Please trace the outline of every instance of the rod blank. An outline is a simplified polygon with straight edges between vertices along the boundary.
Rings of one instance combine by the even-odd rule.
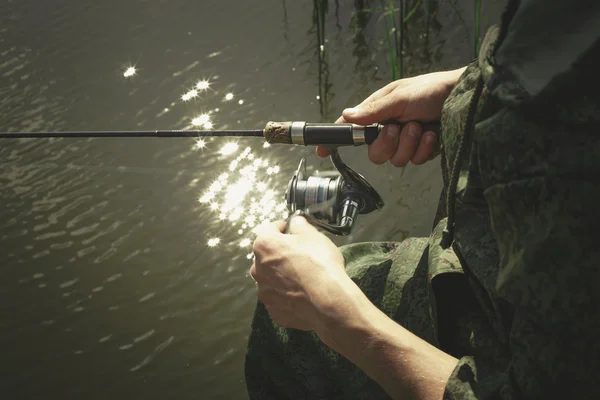
[[[105,138],[150,137],[189,137],[210,136],[221,137],[226,136],[249,137],[263,137],[263,130],[224,130],[220,131],[184,130],[158,130],[154,131],[87,131],[49,132],[0,132],[0,139],[37,138]]]

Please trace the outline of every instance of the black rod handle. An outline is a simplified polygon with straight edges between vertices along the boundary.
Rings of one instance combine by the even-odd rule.
[[[371,144],[378,136],[385,124],[397,124],[401,130],[407,123],[389,120],[381,123],[372,124],[367,126],[361,126],[348,123],[341,124],[333,123],[303,123],[301,144],[306,145],[310,145],[331,146],[335,147],[340,146],[356,146],[364,144]],[[421,122],[417,121],[421,126],[424,131],[434,131],[437,135],[440,130],[440,121]],[[294,133],[292,127],[292,143],[300,144],[294,141]]]
[[[353,134],[353,128],[352,124],[322,123],[306,123],[303,134],[304,136],[304,144],[307,145],[334,146],[350,146],[354,145]]]

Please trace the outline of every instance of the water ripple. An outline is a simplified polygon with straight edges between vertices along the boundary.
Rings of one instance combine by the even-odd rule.
[[[173,343],[175,337],[173,335],[157,346],[155,348],[151,354],[144,358],[141,362],[130,369],[131,372],[135,372],[147,365],[160,353],[163,351]]]
[[[104,281],[107,283],[112,282],[122,277],[122,274],[120,273],[118,273],[111,276]]]
[[[140,301],[138,302],[145,302],[149,300],[155,296],[157,294],[155,293],[149,293],[138,300]]]
[[[140,342],[152,336],[155,332],[155,331],[153,328],[145,333],[133,339],[134,343]]]
[[[74,285],[78,282],[78,280],[77,278],[75,279],[61,283],[59,286],[61,289],[68,288]]]

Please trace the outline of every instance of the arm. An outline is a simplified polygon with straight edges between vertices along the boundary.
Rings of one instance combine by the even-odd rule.
[[[390,319],[373,305],[346,274],[343,258],[333,243],[300,218],[295,218],[288,235],[280,234],[285,224],[277,223],[260,229],[254,245],[255,262],[250,271],[258,286],[258,297],[266,307],[272,319],[280,326],[316,332],[324,342],[353,362],[395,398],[441,398],[446,381],[458,361],[430,345]],[[427,121],[439,119],[443,103],[465,68],[436,73],[396,81],[377,91],[352,110],[346,110],[338,122],[365,124],[391,119],[405,121],[418,120]],[[389,160],[393,165],[402,166],[411,161],[415,164],[424,163],[438,151],[435,132],[422,132],[418,124],[412,123],[400,134],[396,125],[389,125],[369,149],[369,158],[378,165]],[[328,154],[325,148],[317,148],[318,155],[324,156]],[[410,126],[418,128],[415,136],[410,130]]]
[[[390,319],[373,305],[351,278],[347,275],[343,256],[331,241],[301,217],[294,217],[288,234],[281,233],[285,226],[284,221],[261,226],[254,244],[255,262],[249,272],[258,284],[258,297],[265,306],[274,322],[279,326],[315,332],[323,342],[353,362],[381,386],[388,394],[398,399],[440,399],[447,379],[458,361],[425,342]]]
[[[371,303],[354,283],[350,280],[345,283],[349,300],[338,304],[330,310],[322,310],[320,329],[316,332],[324,343],[350,360],[377,382],[394,399],[441,399],[448,379],[456,365],[458,360],[426,342],[392,320]],[[346,304],[352,311],[340,311],[340,304]]]

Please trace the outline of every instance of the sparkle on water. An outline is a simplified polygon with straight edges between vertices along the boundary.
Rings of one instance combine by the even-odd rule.
[[[197,150],[202,149],[206,147],[206,142],[202,139],[200,138],[196,140],[196,143],[194,147],[196,151]]]
[[[184,102],[187,101],[188,101],[198,96],[198,94],[197,90],[193,89],[186,93],[181,97]]]
[[[280,193],[270,188],[274,183],[274,178],[280,171],[280,167],[276,165],[270,165],[268,161],[257,157],[252,153],[251,148],[247,147],[230,162],[228,172],[221,173],[209,186],[203,195],[199,198],[199,202],[206,205],[208,209],[215,213],[220,221],[226,221],[242,238],[238,243],[239,247],[246,247],[250,245],[252,239],[247,236],[255,234],[254,229],[261,223],[287,217],[287,210],[285,202]],[[236,153],[240,146],[234,142],[230,142],[223,145],[219,153],[226,156]],[[209,247],[216,247],[220,242],[220,238],[214,237],[209,240]],[[248,254],[246,258],[251,259],[253,254]]]
[[[197,83],[196,88],[199,90],[207,90],[210,86],[210,85],[209,81],[206,80],[202,80]]]
[[[127,68],[123,75],[125,76],[123,77],[130,77],[134,75],[135,75],[136,71],[135,67],[131,66]]]
[[[229,142],[231,143],[227,143],[221,148],[220,153],[220,154],[225,155],[229,155],[233,153],[238,150],[238,144],[233,142]],[[237,166],[237,161],[235,165]]]
[[[203,126],[208,129],[212,128],[212,124],[210,120],[210,116],[207,114],[201,114],[193,119],[192,121],[192,125],[197,126]],[[209,128],[206,124],[210,124]]]
[[[270,165],[268,161],[257,157],[248,146],[238,154],[240,147],[236,142],[227,142],[216,152],[225,158],[237,154],[225,169],[208,187],[204,194],[199,198],[199,202],[209,211],[215,214],[215,222],[221,231],[224,223],[232,228],[230,232],[236,232],[239,238],[226,245],[233,245],[238,248],[246,248],[251,245],[257,227],[262,223],[269,222],[276,219],[286,218],[288,213],[285,201],[281,193],[271,189],[276,184],[278,188],[281,183],[276,180],[281,168],[277,165]],[[181,96],[181,100],[186,102],[199,96],[200,92],[210,89],[211,83],[205,78],[197,82],[194,88]],[[214,126],[209,113],[202,113],[192,119],[191,125],[209,130]],[[213,248],[223,244],[221,238],[209,232],[207,236],[207,246]],[[202,138],[197,138],[193,146],[194,150],[206,149],[208,143]],[[130,77],[136,74],[136,67],[130,66],[124,72],[124,77]],[[234,99],[234,94],[230,92],[224,95],[223,100],[228,102]],[[254,256],[252,252],[246,254],[247,259],[252,260]],[[270,143],[264,142],[262,148],[270,148]],[[244,104],[244,100],[240,99],[236,102],[240,105]],[[167,113],[171,109],[166,107],[163,111]],[[219,112],[219,107],[210,112]],[[172,102],[170,106],[175,106],[176,102]]]

